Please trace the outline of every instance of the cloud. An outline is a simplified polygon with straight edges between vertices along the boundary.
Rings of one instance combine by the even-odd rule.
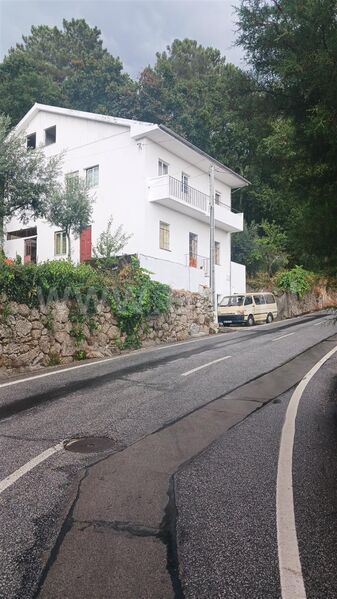
[[[239,5],[239,0],[210,1],[174,0],[159,0],[150,2],[141,0],[123,1],[101,0],[64,1],[50,0],[0,0],[0,57],[4,56],[10,47],[21,41],[21,36],[29,34],[31,26],[41,24],[61,26],[63,18],[84,18],[92,26],[96,25],[101,29],[105,47],[115,56],[120,56],[126,71],[135,77],[147,64],[153,64],[156,51],[162,51],[176,38],[195,38],[199,43],[219,48],[228,61],[243,66],[242,50],[234,46],[235,19],[233,5]]]

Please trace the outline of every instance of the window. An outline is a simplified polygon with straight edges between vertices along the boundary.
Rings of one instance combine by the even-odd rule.
[[[221,201],[221,196],[220,192],[216,191],[215,192],[215,203],[216,205],[220,205]]]
[[[189,178],[187,174],[183,173],[182,172],[181,183],[181,187],[183,192],[187,194],[189,190]]]
[[[171,249],[170,248],[170,228],[169,224],[160,221],[160,249],[167,250]]]
[[[158,161],[158,176],[168,175],[168,169],[169,165],[160,159]]]
[[[215,241],[214,258],[214,260],[216,265],[220,265],[220,242]]]
[[[65,255],[67,252],[67,240],[66,235],[64,231],[59,231],[54,233],[54,254],[57,256]]]
[[[75,171],[73,172],[72,172],[65,174],[65,183],[67,188],[71,188],[71,185],[79,181],[79,171]]]
[[[66,181],[80,177],[79,176],[79,171],[72,171],[74,172],[66,173],[65,175],[65,179]]]
[[[253,304],[253,300],[251,296],[247,296],[245,299],[244,303],[245,307],[247,305],[251,305]]]
[[[29,227],[29,228],[17,230],[18,231],[12,231],[7,233],[7,240],[13,240],[23,238],[32,237],[37,235],[37,227]]]
[[[193,233],[189,233],[189,266],[192,267],[196,268],[197,266],[198,246],[198,237],[197,235]]]
[[[31,133],[33,134],[28,135],[26,139],[27,147],[27,149],[35,149],[36,147],[36,133]]]
[[[272,294],[268,294],[265,298],[267,304],[275,303],[275,299],[273,295]]]
[[[99,166],[97,165],[86,169],[86,183],[88,188],[92,188],[98,186],[99,182]]]
[[[262,295],[254,295],[254,300],[256,305],[261,305],[265,304],[265,297]]]
[[[45,130],[45,146],[50,145],[56,142],[56,126],[53,126],[46,129]]]

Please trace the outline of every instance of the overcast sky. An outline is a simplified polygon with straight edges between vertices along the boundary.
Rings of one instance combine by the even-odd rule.
[[[108,0],[34,0],[0,0],[0,58],[2,59],[10,47],[21,41],[21,36],[30,32],[31,25],[44,24],[61,27],[63,18],[84,18],[92,26],[97,25],[102,31],[104,44],[113,55],[121,58],[126,71],[136,77],[145,65],[153,64],[156,51],[161,51],[176,38],[182,39],[186,37],[196,39],[199,43],[219,48],[229,61],[243,67],[242,51],[234,45],[235,17],[233,7],[239,5],[240,0],[225,0],[221,1],[205,0],[201,2],[192,0],[153,0],[152,2],[140,0],[124,0],[120,1]]]

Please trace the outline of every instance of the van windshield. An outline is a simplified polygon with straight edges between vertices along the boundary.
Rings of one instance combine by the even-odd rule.
[[[219,305],[223,307],[231,307],[242,306],[244,303],[245,296],[241,295],[236,295],[238,296],[227,296],[223,297]]]

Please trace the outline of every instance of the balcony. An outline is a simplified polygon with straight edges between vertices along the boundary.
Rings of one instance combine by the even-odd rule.
[[[149,197],[149,201],[157,203],[190,216],[198,220],[209,223],[209,196],[190,186],[185,184],[180,180],[174,178],[168,175],[163,175],[148,180]],[[232,211],[230,207],[220,202],[221,203],[215,205],[215,226],[220,229],[230,232],[237,232],[243,230],[243,214],[241,213]]]

